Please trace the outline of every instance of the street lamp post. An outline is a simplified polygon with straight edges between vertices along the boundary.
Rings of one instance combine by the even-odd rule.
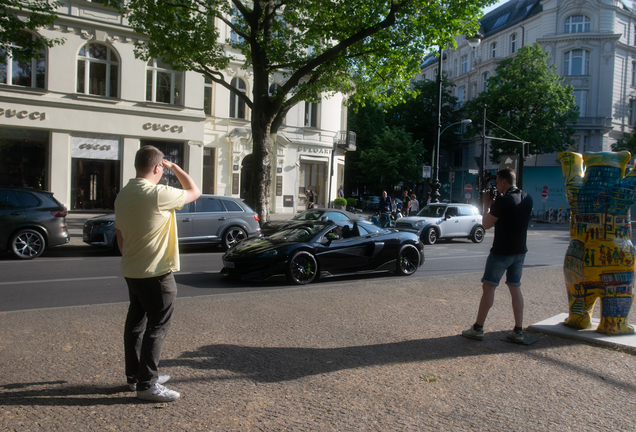
[[[431,184],[431,203],[437,203],[440,195],[438,191],[441,184],[438,177],[439,169],[440,136],[449,128],[456,125],[461,124],[471,124],[473,120],[469,119],[464,119],[462,120],[451,124],[444,128],[438,135],[438,139],[436,143],[435,153],[434,160],[434,180]]]

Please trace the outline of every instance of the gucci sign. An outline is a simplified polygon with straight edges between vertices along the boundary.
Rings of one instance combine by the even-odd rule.
[[[144,130],[151,130],[156,131],[167,132],[169,131],[173,133],[182,133],[183,131],[183,126],[179,126],[177,125],[171,126],[167,124],[161,125],[163,124],[151,123],[147,123],[142,126]]]
[[[33,111],[35,112],[30,112],[26,110],[17,111],[16,109],[6,109],[0,108],[0,116],[5,116],[8,118],[15,117],[19,119],[23,119],[30,118],[31,120],[35,120],[39,119],[41,120],[45,120],[46,116],[45,112],[41,112]]]

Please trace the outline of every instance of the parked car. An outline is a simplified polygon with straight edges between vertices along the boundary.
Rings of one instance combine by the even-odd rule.
[[[266,280],[276,277],[286,277],[289,282],[295,284],[307,284],[319,278],[348,275],[390,272],[405,276],[412,275],[424,262],[424,248],[416,234],[380,228],[364,220],[354,221],[312,221],[298,222],[262,240],[254,239],[246,240],[228,251],[223,257],[224,267],[220,273],[228,276],[245,280]]]
[[[485,235],[485,231],[482,225],[482,217],[478,209],[474,206],[467,204],[447,204],[442,203],[427,205],[418,212],[416,216],[401,218],[396,221],[396,229],[407,229],[417,233],[424,244],[434,244],[438,239],[469,238],[475,243],[481,243],[484,239]]]
[[[225,196],[207,195],[203,194],[196,201],[187,204],[180,210],[176,210],[177,231],[180,244],[219,244],[226,250],[245,238],[261,237],[261,230],[258,215],[246,204],[239,198]],[[85,222],[83,230],[83,241],[93,246],[108,247],[118,249],[115,231],[115,213],[89,219]]]
[[[349,220],[364,219],[357,214],[343,210],[335,209],[312,209],[301,212],[291,219],[285,220],[270,221],[263,224],[261,228],[263,236],[268,236],[281,229],[286,228],[296,222],[303,221],[326,220]]]
[[[376,211],[379,209],[380,197],[378,196],[371,196],[367,198],[366,203],[366,210],[371,211]]]
[[[0,243],[17,258],[26,260],[33,259],[41,255],[47,247],[65,244],[70,240],[66,222],[67,208],[55,199],[52,192],[23,188],[1,187],[0,192]]]

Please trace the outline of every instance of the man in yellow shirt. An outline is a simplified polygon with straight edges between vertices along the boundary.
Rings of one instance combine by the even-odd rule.
[[[200,197],[200,191],[190,176],[175,164],[163,159],[163,153],[153,146],[148,145],[140,148],[135,157],[136,178],[132,179],[120,192],[115,202],[116,226],[117,241],[122,254],[121,271],[128,285],[130,302],[124,330],[125,371],[130,389],[136,392],[139,399],[163,402],[176,400],[181,394],[162,386],[171,377],[158,374],[158,365],[164,341],[170,326],[177,292],[173,272],[180,270],[175,210]],[[173,171],[184,189],[180,189],[157,184],[162,178],[164,168]]]

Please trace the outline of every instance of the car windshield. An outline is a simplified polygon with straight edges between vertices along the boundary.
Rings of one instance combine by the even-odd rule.
[[[424,217],[441,217],[444,213],[446,206],[436,206],[430,205],[421,209],[417,214],[417,216]]]
[[[293,217],[292,220],[306,221],[310,221],[319,220],[323,213],[324,212],[318,211],[308,211],[301,213]]]
[[[273,234],[266,239],[272,243],[303,242],[309,241],[326,227],[331,225],[331,223],[325,222],[317,222],[310,223],[296,224],[291,227],[283,229]]]

